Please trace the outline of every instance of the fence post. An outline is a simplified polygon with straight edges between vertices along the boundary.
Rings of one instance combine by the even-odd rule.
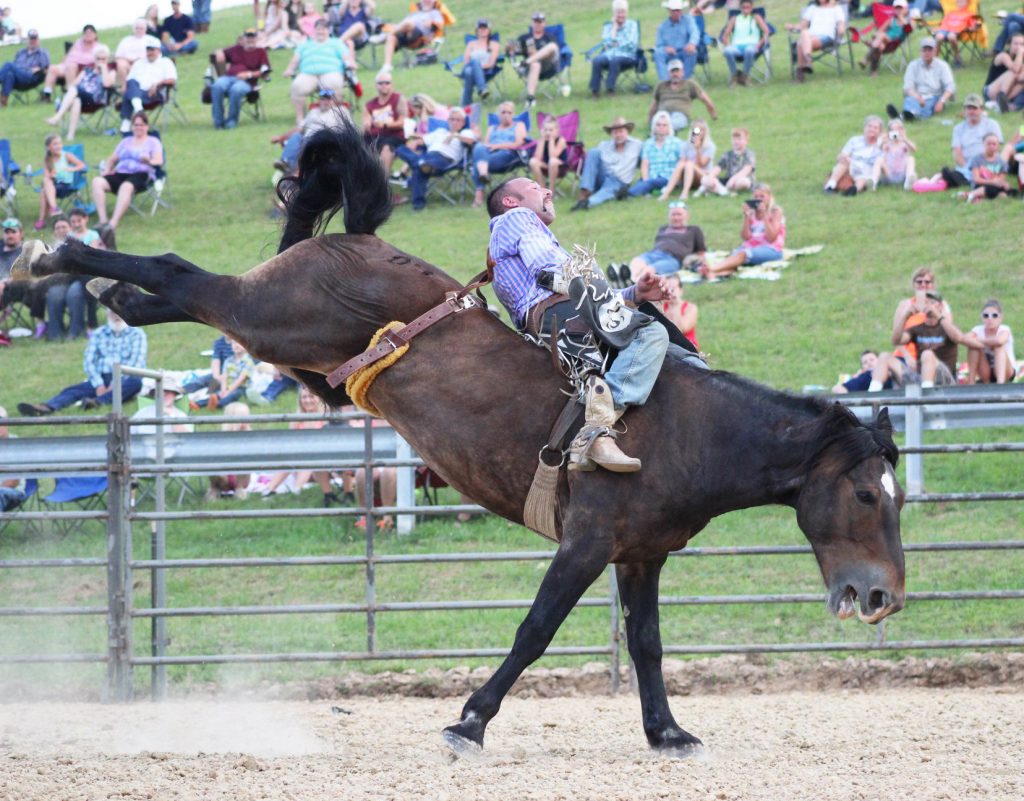
[[[906,406],[905,417],[905,445],[909,448],[920,447],[923,443],[923,418],[924,410],[923,406],[915,404]],[[923,454],[918,453],[906,454],[906,492],[910,495],[918,495],[923,493]],[[923,396],[920,384],[907,384],[905,388],[905,397],[919,399]]]
[[[411,507],[415,505],[415,468],[411,466],[397,467],[397,504],[401,507]],[[413,530],[415,522],[415,515],[405,514],[397,516],[396,531],[399,535],[409,534]],[[407,460],[412,458],[412,448],[401,436],[396,433],[396,455],[399,460]]]
[[[166,427],[159,422],[164,418],[163,405],[164,378],[162,373],[156,380],[154,395],[156,427],[156,464],[160,467],[165,466],[165,443]],[[162,616],[155,616],[151,619],[150,634],[150,651],[154,657],[166,656],[167,634],[167,620]],[[165,522],[160,520],[151,522],[150,556],[155,560],[164,560],[166,556],[166,539]],[[166,608],[166,571],[162,568],[153,568],[151,572],[151,603],[154,608]],[[167,693],[167,666],[162,664],[152,665],[151,674],[151,696],[154,701],[165,700]],[[155,476],[155,512],[166,512],[166,490],[167,476],[162,471]]]
[[[122,411],[121,380],[121,364],[115,364],[113,371],[113,411],[108,420],[108,504],[107,561],[108,620],[107,700],[125,702],[131,699],[133,687],[131,659],[132,609],[130,568],[131,554],[131,531],[128,517],[130,496],[130,443],[128,422]]]
[[[610,613],[610,666],[611,690],[612,694],[618,694],[620,688],[621,642],[619,619],[619,603],[617,583],[614,565],[609,565],[607,569],[609,579]]]

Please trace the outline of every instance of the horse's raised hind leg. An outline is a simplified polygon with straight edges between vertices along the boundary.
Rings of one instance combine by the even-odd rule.
[[[171,322],[200,322],[160,296],[142,293],[138,288],[132,285],[106,278],[94,278],[87,283],[87,289],[99,300],[101,304],[117,313],[129,326],[143,326]]]
[[[700,752],[702,742],[681,728],[676,722],[669,707],[662,669],[662,647],[659,622],[658,593],[660,572],[667,556],[651,561],[616,565],[617,582],[626,626],[628,650],[637,674],[644,730],[651,747],[682,756],[689,756]]]
[[[514,644],[509,654],[493,676],[469,698],[462,711],[460,722],[443,730],[445,742],[457,754],[482,746],[486,726],[499,710],[501,702],[523,670],[542,655],[562,623],[584,592],[602,572],[610,555],[610,546],[600,541],[579,543],[574,547],[568,547],[564,539],[546,573],[531,609],[517,631]]]

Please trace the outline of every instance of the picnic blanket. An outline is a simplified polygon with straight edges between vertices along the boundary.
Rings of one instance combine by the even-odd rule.
[[[735,274],[729,278],[751,279],[775,281],[782,277],[782,271],[789,266],[796,257],[817,254],[823,250],[824,245],[819,244],[795,249],[783,249],[783,259],[767,262],[754,266],[741,266]],[[688,269],[684,269],[678,273],[681,283],[714,283],[727,279],[719,278],[705,280],[699,274]],[[712,263],[722,260],[730,255],[730,251],[708,251],[705,258],[708,263]]]

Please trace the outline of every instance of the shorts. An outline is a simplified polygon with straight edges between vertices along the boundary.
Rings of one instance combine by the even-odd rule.
[[[906,177],[906,173],[895,173],[887,175],[883,173],[879,179],[879,185],[897,185],[901,186],[905,183]]]
[[[835,38],[831,36],[821,36],[817,37],[821,44],[821,49],[827,49],[835,44]]]
[[[557,60],[543,61],[542,64],[541,71],[539,76],[541,80],[546,80],[551,78],[558,74],[559,70],[559,64]]]
[[[658,275],[665,275],[677,272],[681,269],[681,264],[679,260],[670,254],[666,252],[658,250],[651,250],[641,254],[640,258],[653,268]]]
[[[871,179],[873,175],[873,166],[869,166],[861,162],[851,161],[849,170],[851,177],[855,180],[864,180]]]
[[[990,369],[990,378],[989,383],[995,383],[996,379],[995,372],[995,366],[994,353],[985,350],[984,355]],[[1010,367],[1010,371],[1007,376],[1007,383],[1012,382],[1016,376],[1016,368],[1011,364]]]
[[[953,386],[957,385],[957,381],[946,364],[942,362],[938,362],[934,380],[934,386],[938,387],[945,386]],[[919,372],[905,363],[902,379],[893,379],[894,385],[898,387],[914,384],[920,384],[923,378]]]
[[[783,258],[783,252],[770,246],[762,245],[753,247],[742,247],[733,251],[733,255],[740,253],[745,254],[745,258],[744,265],[755,266],[767,262],[779,260]]]
[[[56,196],[59,198],[65,198],[75,193],[76,190],[73,184],[62,182],[55,183]]]
[[[112,193],[117,193],[121,185],[127,182],[132,184],[137,192],[141,192],[145,190],[149,182],[149,176],[145,173],[116,173],[105,176]]]
[[[424,44],[430,35],[415,28],[413,30],[396,34],[396,38],[399,45],[406,48],[414,48]]]
[[[393,151],[405,144],[405,140],[397,136],[378,136],[366,135],[369,144],[379,152],[385,147],[389,147]]]

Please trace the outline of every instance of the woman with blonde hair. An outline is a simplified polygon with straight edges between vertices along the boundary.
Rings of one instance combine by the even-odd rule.
[[[116,80],[116,72],[108,68],[110,51],[106,45],[97,44],[93,51],[95,65],[85,67],[68,87],[56,113],[45,121],[52,126],[58,125],[65,114],[69,114],[66,139],[71,142],[75,136],[83,108],[101,108],[107,105],[109,94]]]
[[[323,506],[327,507],[334,503],[340,503],[340,498],[333,492],[329,471],[318,471],[305,470],[292,473],[288,472],[278,473],[260,493],[265,498],[273,494],[287,479],[291,478],[290,489],[295,494],[299,494],[311,478],[319,485],[323,493]],[[304,386],[300,384],[296,412],[306,414],[324,414],[328,411],[323,401]],[[288,427],[298,430],[323,428],[327,421],[322,420],[302,421],[290,423]]]
[[[704,178],[710,175],[715,163],[716,146],[713,140],[706,119],[697,119],[693,123],[687,140],[683,142],[681,156],[669,180],[659,196],[659,200],[667,200],[678,184],[682,186],[680,199],[684,201],[688,199],[690,190],[700,187]]]
[[[44,141],[45,151],[42,174],[42,190],[40,194],[39,216],[34,225],[35,230],[41,230],[46,224],[47,216],[54,217],[62,214],[58,204],[58,199],[67,196],[73,191],[74,173],[86,170],[86,165],[74,155],[64,151],[61,137],[57,134],[49,134]]]
[[[702,266],[699,271],[703,277],[710,279],[732,275],[742,265],[757,265],[782,258],[786,232],[785,219],[782,208],[776,204],[770,187],[762,182],[754,185],[751,199],[744,201],[743,206],[742,244],[725,259],[717,264]]]

